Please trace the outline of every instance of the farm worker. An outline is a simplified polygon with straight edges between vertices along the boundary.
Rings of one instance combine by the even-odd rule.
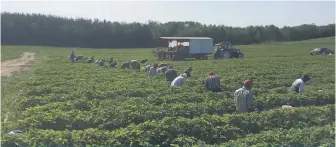
[[[115,68],[115,67],[117,64],[117,62],[112,62],[110,65],[111,68]]]
[[[97,60],[95,63],[96,64],[100,64],[98,63],[102,60]]]
[[[129,68],[134,69],[132,70],[140,71],[140,63],[136,60],[131,60],[129,64]]]
[[[69,57],[70,61],[73,63],[75,58],[74,51],[72,51]]]
[[[295,80],[292,85],[290,89],[291,92],[295,92],[299,93],[304,91],[304,84],[309,81],[310,81],[310,77],[308,75],[304,75],[300,78]]]
[[[93,63],[94,61],[94,57],[93,56],[86,62],[89,63]]]
[[[171,86],[176,87],[177,86],[181,86],[185,81],[187,77],[187,75],[188,74],[184,73],[174,79],[171,83]]]
[[[76,56],[75,59],[76,61],[80,60],[84,60],[86,58],[83,56]]]
[[[148,72],[149,70],[152,66],[153,65],[147,65],[144,69],[145,72]]]
[[[249,110],[252,106],[253,102],[253,95],[251,91],[253,82],[251,81],[253,80],[245,80],[242,88],[240,88],[234,92],[235,102],[236,106],[236,110],[240,113],[244,113],[248,112],[248,108]]]
[[[128,68],[129,68],[129,66],[130,62],[124,62],[122,63],[121,64],[121,69]]]
[[[148,74],[148,76],[151,77],[155,76],[157,74],[156,69],[157,71],[158,64],[156,63],[149,69]]]
[[[98,62],[99,66],[104,66],[104,60],[101,60]]]
[[[161,67],[156,70],[157,74],[164,73],[169,69],[165,66],[163,67]]]
[[[147,57],[146,59],[140,61],[141,64],[143,64],[147,62],[148,61]]]
[[[219,58],[220,54],[221,54],[221,50],[220,49],[216,49],[215,54],[214,52],[214,57],[215,59]]]
[[[164,50],[160,49],[157,48],[156,54],[159,59],[162,59],[163,57],[163,51]]]
[[[161,65],[160,63],[158,67],[161,68],[159,67],[169,66],[169,64],[167,63],[161,63]]]
[[[110,57],[109,64],[113,63],[113,57]]]
[[[177,76],[177,72],[170,66],[169,65],[168,69],[165,74],[167,81],[168,81],[172,82]]]
[[[206,77],[205,85],[206,89],[207,89],[213,92],[221,92],[223,91],[220,84],[220,78],[213,73],[214,72],[209,72],[208,75],[207,79]]]
[[[189,68],[188,68],[182,72],[187,74],[187,77],[191,77],[190,71],[191,73],[192,69],[190,66]]]

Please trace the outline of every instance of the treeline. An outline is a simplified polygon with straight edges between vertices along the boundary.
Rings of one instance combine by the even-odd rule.
[[[273,25],[261,26],[237,27],[233,27],[221,25],[205,25],[194,21],[160,23],[153,21],[146,23],[125,23],[94,19],[95,20],[80,18],[68,18],[50,15],[14,13],[3,12],[1,15],[1,40],[3,45],[39,45],[48,46],[71,47],[106,48],[128,48],[166,46],[168,42],[162,42],[158,37],[167,36],[209,37],[214,38],[214,43],[222,41],[230,41],[236,44],[248,44],[269,42],[278,41],[297,41],[315,38],[335,36],[335,24],[331,24],[322,26],[317,26],[313,24],[306,24],[298,26],[279,28]]]

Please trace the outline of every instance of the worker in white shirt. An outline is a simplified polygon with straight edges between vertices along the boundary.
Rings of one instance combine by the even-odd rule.
[[[252,89],[253,81],[254,80],[245,80],[244,82],[244,86],[241,88],[237,89],[234,93],[235,100],[236,106],[236,110],[240,113],[245,113],[250,112],[253,104],[253,95],[251,89]]]
[[[188,74],[184,73],[174,79],[171,83],[171,86],[176,87],[177,86],[181,86],[185,81],[187,77],[187,75]]]
[[[151,77],[155,77],[153,76],[157,75],[157,71],[156,73],[158,65],[156,62],[152,67],[151,66],[148,72],[148,76]]]
[[[309,81],[310,81],[310,79],[308,75],[305,75],[300,78],[295,80],[290,89],[291,92],[295,92],[299,93],[304,91],[304,84]]]
[[[168,67],[166,66],[161,67],[157,68],[156,72],[158,73],[156,74],[165,73],[168,69]]]
[[[149,70],[152,66],[153,65],[148,65],[144,67],[144,71],[146,72],[150,71]]]

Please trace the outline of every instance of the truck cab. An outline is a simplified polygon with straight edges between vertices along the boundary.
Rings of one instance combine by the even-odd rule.
[[[244,56],[242,52],[238,48],[234,48],[234,47],[231,42],[229,42],[225,41],[227,42],[222,42],[215,44],[214,48],[215,50],[214,57],[215,59],[220,58],[243,58]]]

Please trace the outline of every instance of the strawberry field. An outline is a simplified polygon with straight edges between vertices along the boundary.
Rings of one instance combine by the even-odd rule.
[[[70,63],[67,59],[72,49],[76,55],[93,56],[97,59],[108,59],[112,56],[118,62],[135,59],[139,60],[149,58],[149,64],[159,63],[151,54],[151,49],[90,49],[39,47],[9,46],[2,51],[2,57],[13,50],[27,50],[37,52],[38,61],[26,75],[18,75],[9,79],[2,79],[2,128],[2,146],[109,146],[115,145],[130,146],[193,146],[214,145],[231,146],[277,146],[281,145],[290,146],[335,146],[335,110],[335,56],[309,56],[309,52],[316,47],[325,47],[335,50],[335,37],[295,42],[288,42],[258,45],[238,46],[245,55],[244,59],[215,60],[175,61],[167,61],[180,73],[189,66],[193,67],[192,75],[183,86],[176,88],[171,88],[169,82],[165,81],[164,75],[160,75],[152,79],[148,78],[145,72],[138,72],[128,69],[121,69],[119,64],[116,69],[100,67],[96,64],[80,63]],[[254,106],[254,112],[243,114],[236,114],[233,93],[241,84],[243,80],[248,78],[255,78],[255,83],[252,91],[255,97]],[[221,77],[221,81],[225,92],[215,93],[205,91],[203,82],[210,70]],[[305,93],[288,93],[287,90],[295,79],[299,78],[304,74],[308,74],[313,80],[305,86]],[[25,132],[18,135],[7,134],[8,132],[19,129]],[[295,108],[288,110],[278,109],[283,105],[290,105]]]

